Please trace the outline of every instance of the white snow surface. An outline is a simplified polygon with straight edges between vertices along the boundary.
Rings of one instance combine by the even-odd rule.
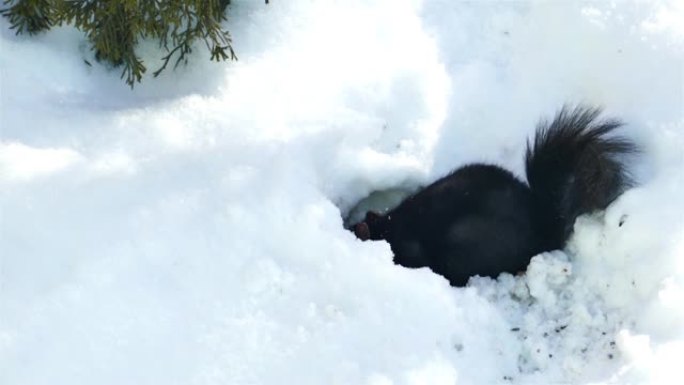
[[[0,29],[0,385],[170,384],[479,384],[622,383],[681,384],[684,341],[684,5],[677,1],[628,2],[392,0],[275,0],[270,2],[237,0],[230,6],[228,23],[240,61],[211,63],[200,44],[188,66],[147,78],[132,91],[119,79],[120,71],[83,63],[93,58],[81,33],[65,26],[35,37],[15,36],[3,19]],[[386,242],[361,242],[343,227],[343,216],[372,190],[417,188],[468,162],[495,162],[523,176],[522,151],[539,118],[551,116],[564,102],[604,105],[606,115],[625,120],[624,132],[643,148],[630,165],[638,184],[603,212],[578,218],[568,249],[536,255],[525,275],[472,279],[467,288],[455,288],[427,269],[408,269],[394,265]],[[150,72],[158,67],[162,54],[151,41],[139,49]]]

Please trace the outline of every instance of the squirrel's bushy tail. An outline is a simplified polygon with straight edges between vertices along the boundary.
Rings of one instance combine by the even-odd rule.
[[[631,185],[632,181],[623,162],[625,156],[636,152],[637,148],[634,143],[623,137],[611,135],[613,131],[622,125],[621,121],[611,119],[599,120],[601,109],[582,106],[571,108],[564,106],[551,122],[543,121],[538,125],[533,143],[528,142],[525,158],[527,180],[535,197],[545,210],[552,213],[548,230],[552,239],[562,247],[572,231],[575,219],[582,214],[605,208],[627,188]]]

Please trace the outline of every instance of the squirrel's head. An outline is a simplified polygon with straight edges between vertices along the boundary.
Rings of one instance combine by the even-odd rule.
[[[390,220],[390,216],[384,216],[371,211],[366,213],[365,219],[354,226],[354,232],[357,237],[362,240],[376,240],[385,239],[388,233],[388,224]]]

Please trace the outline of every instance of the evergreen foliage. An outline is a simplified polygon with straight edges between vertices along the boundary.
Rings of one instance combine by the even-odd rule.
[[[136,82],[140,82],[146,68],[142,61],[135,53],[135,49],[140,39],[149,38],[156,40],[167,53],[163,58],[163,65],[152,74],[157,77],[172,60],[175,67],[182,63],[186,63],[196,40],[202,40],[211,54],[211,60],[221,61],[227,59],[236,60],[237,58],[231,44],[231,38],[228,31],[222,29],[220,23],[226,19],[224,11],[230,0],[30,0],[5,0],[6,8],[0,10],[2,15],[8,18],[12,29],[18,34],[27,33],[31,35],[48,29],[54,25],[71,24],[85,33],[98,60],[123,69],[121,76],[132,88]]]
[[[35,34],[41,31],[49,29],[52,25],[53,15],[51,15],[53,8],[51,0],[19,0],[17,1],[5,0],[5,4],[16,3],[9,8],[0,10],[1,14],[8,18],[12,29],[16,29],[17,34],[27,33],[31,35]]]

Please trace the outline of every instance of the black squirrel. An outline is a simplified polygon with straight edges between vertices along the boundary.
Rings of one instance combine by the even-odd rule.
[[[602,109],[582,106],[572,108],[564,106],[550,123],[543,121],[537,126],[534,141],[526,143],[525,166],[528,185],[500,166],[482,164],[470,164],[457,169],[406,199],[395,208],[383,215],[368,211],[364,220],[351,228],[360,240],[387,240],[391,246],[395,263],[409,268],[427,267],[448,279],[452,286],[463,286],[474,275],[496,277],[503,272],[516,273],[526,270],[530,259],[541,252],[563,248],[572,231],[575,220],[580,215],[604,209],[633,183],[623,162],[623,156],[637,152],[637,146],[628,139],[610,134],[623,124],[618,119],[598,120]]]

